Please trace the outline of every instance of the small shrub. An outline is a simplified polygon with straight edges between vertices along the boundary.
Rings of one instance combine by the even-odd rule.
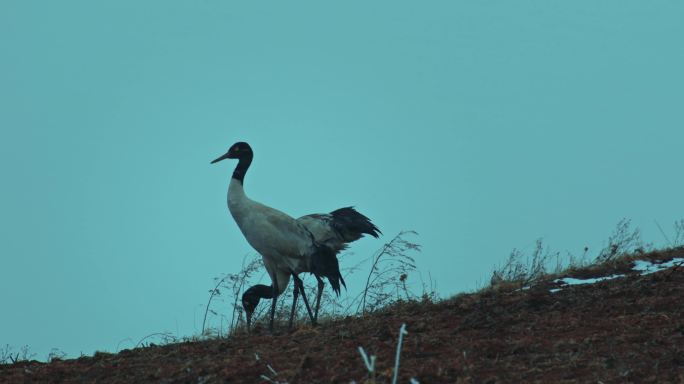
[[[48,353],[47,361],[50,362],[61,360],[62,360],[67,356],[66,352],[63,351],[57,348],[52,348],[49,354]]]
[[[31,353],[28,345],[22,346],[17,352],[13,352],[13,348],[7,343],[4,348],[0,348],[0,364],[12,364],[23,361],[27,361],[33,359],[36,355],[35,353]]]
[[[677,247],[684,246],[684,219],[682,219],[678,221],[675,221],[674,225],[675,233],[673,243],[672,242],[673,247]]]
[[[551,252],[550,249],[544,246],[542,239],[538,239],[535,244],[535,247],[530,257],[525,257],[524,253],[517,249],[513,249],[504,265],[498,269],[494,270],[490,282],[492,286],[496,286],[506,283],[513,283],[521,287],[531,284],[541,279],[546,275],[548,266],[554,256],[556,260],[556,269],[559,269],[562,262],[559,252]]]
[[[644,251],[644,247],[641,240],[641,235],[638,228],[633,230],[630,228],[631,222],[629,219],[622,219],[617,225],[615,230],[609,237],[607,246],[603,249],[600,252],[596,258],[596,262],[607,262],[615,259],[619,256],[634,252],[639,250]]]
[[[206,306],[202,326],[202,335],[207,336],[215,335],[220,337],[222,328],[221,324],[216,328],[209,328],[207,323],[208,313],[219,317],[222,322],[226,317],[213,310],[211,306],[213,299],[218,298],[222,298],[222,292],[228,292],[229,296],[232,301],[230,307],[230,321],[227,325],[227,333],[230,334],[238,328],[242,319],[242,313],[241,296],[250,280],[254,274],[263,269],[263,263],[260,256],[255,255],[246,264],[247,256],[243,257],[242,266],[241,270],[237,273],[227,274],[220,278],[215,278],[216,283],[213,289],[209,290],[209,297]]]
[[[372,265],[362,295],[362,299],[359,304],[361,313],[372,312],[388,304],[395,299],[404,298],[410,300],[416,296],[411,293],[406,284],[406,280],[410,274],[416,270],[415,261],[409,252],[420,251],[420,245],[406,239],[406,235],[418,235],[413,231],[402,231],[380,249],[372,258]]]

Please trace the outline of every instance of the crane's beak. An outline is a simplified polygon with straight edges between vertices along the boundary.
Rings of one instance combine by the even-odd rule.
[[[223,160],[229,158],[229,153],[227,153],[214,160],[210,163],[213,164]]]

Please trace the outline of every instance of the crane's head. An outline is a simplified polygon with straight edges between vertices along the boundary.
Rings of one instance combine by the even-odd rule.
[[[211,162],[212,164],[220,161],[226,159],[251,159],[253,155],[251,147],[245,142],[238,142],[233,144],[225,154],[216,159]]]
[[[242,305],[246,315],[248,331],[250,329],[251,325],[252,316],[256,308],[259,303],[261,298],[272,298],[272,287],[259,284],[251,287],[244,292],[242,298]]]

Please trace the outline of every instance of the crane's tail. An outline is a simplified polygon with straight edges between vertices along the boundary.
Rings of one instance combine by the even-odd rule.
[[[373,224],[369,218],[355,210],[353,207],[345,207],[336,210],[330,213],[332,217],[332,226],[341,236],[345,243],[348,243],[359,239],[365,234],[378,238],[382,232]]]
[[[347,288],[339,269],[339,263],[335,251],[331,248],[323,244],[316,244],[314,252],[311,259],[311,273],[321,277],[326,277],[330,283],[337,296],[339,296],[341,289],[341,285]]]

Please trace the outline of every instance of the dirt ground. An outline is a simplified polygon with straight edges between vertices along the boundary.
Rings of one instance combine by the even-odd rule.
[[[684,270],[683,266],[643,276],[630,272],[627,277],[592,284],[567,287],[553,294],[548,289],[556,286],[551,280],[526,290],[489,290],[476,294],[461,295],[438,303],[402,303],[364,318],[347,317],[314,328],[304,325],[293,331],[272,336],[262,329],[251,335],[239,335],[231,338],[148,347],[49,363],[25,362],[0,366],[0,382],[133,383],[253,383],[268,382],[262,374],[279,383],[311,383],[390,382],[400,326],[405,323],[407,331],[402,348],[399,382],[408,384],[412,378],[422,383],[684,383]],[[626,260],[616,265],[577,271],[574,276],[586,278],[630,271],[630,261]],[[359,346],[377,357],[375,378],[369,376],[358,350]],[[665,260],[684,256],[684,249],[643,255],[644,259]]]

